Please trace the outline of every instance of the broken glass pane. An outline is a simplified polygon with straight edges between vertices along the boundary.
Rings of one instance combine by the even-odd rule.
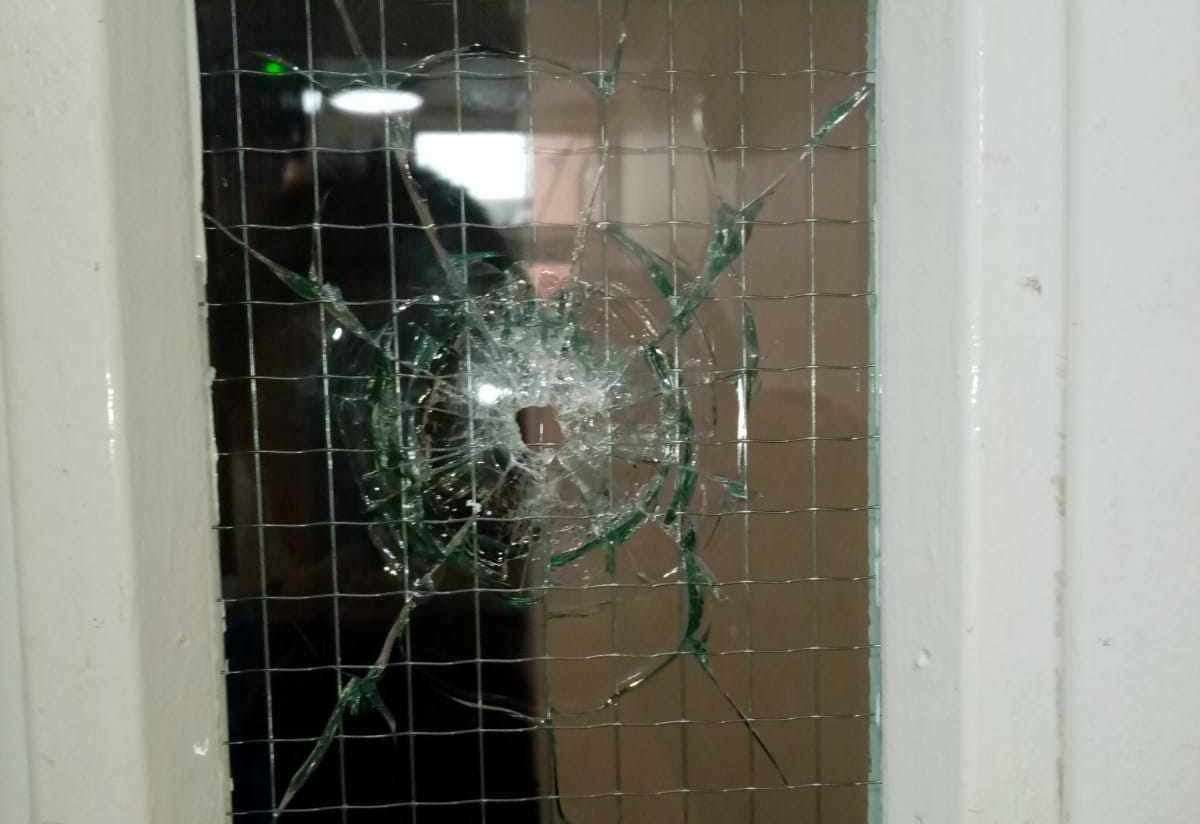
[[[374,571],[352,570],[392,599],[371,614],[379,639],[372,663],[338,664],[336,690],[306,697],[314,720],[272,781],[271,814],[324,807],[306,788],[330,758],[347,759],[334,745],[348,733],[389,737],[415,725],[413,709],[388,704],[386,680],[414,676],[393,667],[422,613],[438,614],[447,597],[473,598],[476,627],[462,645],[478,666],[474,681],[430,676],[444,700],[477,713],[479,729],[506,724],[536,731],[550,754],[547,797],[558,800],[559,731],[581,728],[687,666],[711,689],[777,787],[803,785],[737,691],[728,688],[710,651],[713,633],[736,638],[741,630],[718,623],[727,594],[710,568],[715,540],[729,519],[772,507],[749,473],[749,428],[772,341],[764,340],[739,262],[755,242],[757,225],[796,222],[770,213],[780,191],[811,175],[813,156],[869,98],[870,87],[854,76],[815,118],[810,139],[750,174],[737,161],[721,86],[696,76],[632,69],[660,66],[629,21],[631,2],[622,4],[595,68],[579,68],[557,55],[464,44],[400,64],[367,45],[387,26],[338,0],[332,0],[332,28],[309,35],[343,39],[342,61],[323,61],[283,49],[236,52],[237,99],[260,99],[261,171],[285,196],[262,204],[244,192],[235,214],[211,211],[208,225],[244,260],[246,303],[310,309],[301,321],[273,329],[281,346],[309,347],[312,362],[297,375],[318,377],[326,448],[356,480],[357,500],[329,500],[329,523],[363,531],[377,554]],[[581,653],[578,663],[604,662],[605,675],[565,690],[572,676],[546,671],[539,696],[485,689],[483,636],[489,616],[538,611],[546,633],[607,611],[637,625],[638,640],[613,653]],[[741,295],[734,323],[718,303]],[[261,499],[251,524],[272,525]],[[270,396],[253,382],[255,411]],[[470,779],[486,790],[482,763]],[[671,159],[664,165],[653,147],[665,145]],[[670,133],[646,135],[647,121]],[[256,223],[259,207],[273,221]]]

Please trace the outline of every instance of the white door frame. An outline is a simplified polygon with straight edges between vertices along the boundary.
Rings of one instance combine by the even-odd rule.
[[[878,104],[877,267],[881,400],[882,819],[889,824],[1030,824],[1192,821],[1200,804],[1200,565],[1196,551],[1200,514],[1194,493],[1200,454],[1200,383],[1195,379],[1200,323],[1200,105],[1200,7],[1192,0],[1133,3],[1123,0],[884,0],[878,4]]]
[[[880,444],[883,785],[883,820],[888,823],[1059,822],[1061,571],[1063,567],[1063,390],[1065,374],[1066,4],[1061,0],[883,2],[878,3],[877,275],[881,437]]]
[[[187,0],[70,0],[69,9],[19,3],[15,28],[23,42],[7,44],[0,79],[11,112],[3,129],[3,242],[0,246],[9,488],[15,553],[19,637],[4,642],[24,658],[24,680],[11,682],[3,710],[27,736],[28,757],[3,762],[28,775],[23,803],[38,820],[74,821],[78,810],[111,811],[112,821],[210,822],[224,800],[219,634],[215,630],[216,592],[202,318],[193,24]],[[959,822],[970,808],[1003,800],[1012,785],[1030,788],[1009,810],[1050,811],[1056,806],[1056,574],[1061,565],[1059,368],[1062,348],[1062,3],[1024,0],[1016,5],[1053,22],[1030,28],[1013,5],[921,1],[879,4],[878,267],[882,404],[883,799],[887,821]],[[1032,394],[1052,400],[1038,406],[1011,403]],[[987,493],[1015,487],[1028,492],[1019,498]]]
[[[2,370],[0,517],[0,820],[41,824],[211,824],[225,820],[228,793],[212,474],[199,219],[198,89],[193,8],[189,0],[66,0],[6,3],[0,42],[0,364]]]

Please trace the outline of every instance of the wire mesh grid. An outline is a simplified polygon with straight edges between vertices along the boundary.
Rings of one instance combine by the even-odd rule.
[[[634,545],[640,568],[525,587],[544,597],[525,611],[502,610],[493,599],[508,593],[478,576],[431,598],[414,617],[387,666],[396,731],[376,721],[348,718],[333,737],[328,755],[282,816],[307,821],[767,821],[864,822],[875,779],[869,755],[874,712],[868,672],[878,651],[868,621],[871,604],[869,463],[872,446],[867,118],[851,119],[826,145],[811,147],[823,113],[868,78],[868,3],[848,0],[512,0],[508,2],[200,1],[198,8],[204,110],[206,209],[232,236],[210,226],[208,290],[225,608],[234,820],[273,821],[292,777],[321,737],[348,679],[369,666],[405,593],[382,579],[350,464],[360,446],[345,442],[335,426],[334,384],[359,377],[340,373],[328,350],[336,320],[323,302],[296,300],[252,252],[334,281],[343,261],[376,261],[386,276],[366,289],[342,282],[347,305],[366,313],[382,308],[397,330],[408,250],[423,226],[394,175],[395,135],[385,126],[338,128],[316,118],[284,119],[255,85],[285,60],[307,78],[362,75],[356,57],[366,52],[383,74],[432,54],[479,44],[576,68],[601,83],[609,71],[618,90],[589,116],[558,99],[545,70],[530,63],[493,75],[496,98],[522,86],[529,105],[498,116],[463,110],[471,74],[454,58],[452,106],[445,132],[524,132],[526,208],[499,208],[483,222],[467,205],[468,184],[457,187],[457,218],[438,223],[459,233],[464,254],[484,226],[524,254],[562,254],[574,238],[579,203],[546,182],[582,179],[604,145],[609,157],[594,218],[632,234],[667,257],[677,289],[683,263],[696,260],[714,223],[705,189],[715,186],[744,203],[799,156],[805,164],[740,232],[754,237],[711,296],[712,376],[745,375],[753,362],[761,383],[754,407],[739,401],[734,380],[717,427],[700,434],[715,473],[746,480],[748,497],[717,512],[695,511],[715,589],[707,651],[724,694],[677,653],[680,582],[667,578],[669,550],[648,539]],[[635,279],[612,237],[599,233],[586,254],[605,287]],[[346,220],[326,219],[331,187],[369,203]],[[618,701],[605,700],[630,672],[666,666]],[[385,171],[372,183],[361,179],[369,157],[382,157]],[[747,318],[756,318],[758,352],[748,351]],[[551,727],[538,722],[550,707],[559,707]],[[619,72],[611,55],[625,39]]]

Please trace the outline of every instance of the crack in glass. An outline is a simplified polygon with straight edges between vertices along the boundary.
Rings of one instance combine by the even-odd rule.
[[[476,587],[500,590],[514,607],[532,606],[564,576],[614,575],[622,549],[642,530],[658,529],[675,544],[675,564],[656,583],[675,582],[685,594],[676,650],[623,678],[601,706],[612,706],[683,655],[693,660],[722,695],[786,785],[783,769],[746,714],[718,681],[709,661],[707,602],[719,595],[700,555],[704,540],[696,513],[738,513],[751,497],[746,477],[723,477],[702,471],[699,457],[718,417],[713,387],[734,383],[742,412],[753,399],[760,359],[757,329],[749,302],[742,304],[740,368],[720,370],[700,311],[747,247],[755,218],[774,192],[847,117],[869,99],[872,89],[866,84],[831,108],[797,159],[757,195],[738,206],[718,194],[703,262],[696,271],[641,244],[623,225],[596,217],[611,147],[603,140],[583,199],[565,272],[467,248],[464,224],[460,243],[450,243],[421,178],[412,167],[414,114],[403,96],[415,80],[485,78],[536,71],[586,89],[599,107],[617,92],[626,33],[622,26],[607,70],[585,73],[533,57],[471,46],[435,54],[399,71],[372,68],[341,0],[336,2],[362,72],[345,81],[303,71],[279,55],[262,55],[261,73],[296,78],[307,89],[335,101],[349,90],[388,92],[387,142],[431,252],[427,270],[405,274],[423,287],[419,295],[393,301],[383,322],[368,322],[334,283],[339,272],[291,270],[249,245],[210,216],[208,221],[270,270],[298,299],[324,306],[335,416],[343,445],[352,451],[371,540],[404,600],[372,667],[345,682],[321,734],[277,805],[275,817],[285,811],[324,758],[347,716],[375,711],[395,734],[396,724],[377,687],[412,614],[431,593]],[[585,245],[595,236],[606,236],[642,272],[652,300],[586,272]],[[551,707],[541,716],[478,699],[449,696],[459,703],[524,719],[552,732],[556,713],[592,712]],[[603,572],[582,571],[583,561],[601,557]]]

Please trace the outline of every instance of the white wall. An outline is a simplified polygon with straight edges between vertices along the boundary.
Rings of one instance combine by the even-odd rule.
[[[1200,7],[1190,0],[1140,4],[1110,0],[880,3],[878,269],[880,298],[884,820],[890,824],[1191,822],[1200,810],[1200,568],[1195,549],[1200,507],[1193,498],[1200,388],[1193,379],[1200,294],[1200,96]]]
[[[1200,820],[1200,384],[1200,23],[1200,5],[1192,1],[1139,4],[1112,0],[1075,0],[1070,11],[1069,378],[1067,398],[1067,517],[1065,799],[1072,821],[1171,824]]]

